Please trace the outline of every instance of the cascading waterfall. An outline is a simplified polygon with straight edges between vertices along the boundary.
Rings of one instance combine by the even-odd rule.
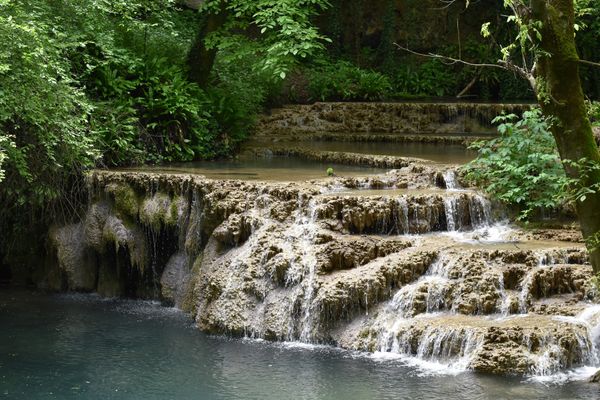
[[[145,265],[148,271],[155,262],[156,272],[167,270],[175,280],[160,280],[164,297],[177,293],[180,299],[191,298],[198,326],[207,332],[310,343],[334,343],[352,350],[394,353],[405,359],[434,363],[458,370],[470,369],[499,373],[512,372],[547,375],[562,369],[599,364],[597,343],[600,330],[600,311],[587,303],[595,297],[588,284],[590,273],[581,244],[561,243],[549,248],[547,242],[521,246],[504,238],[508,228],[495,223],[496,210],[485,196],[447,184],[455,178],[448,175],[446,192],[430,186],[421,190],[392,189],[379,192],[355,190],[324,192],[321,187],[285,184],[270,186],[201,180],[175,189],[157,187],[128,215],[108,195],[100,199],[83,226],[68,229],[74,232],[85,231],[90,238],[85,252],[102,248],[105,233],[113,224],[123,230],[123,257],[132,256],[134,231],[159,227],[175,238],[173,247],[151,247],[161,241],[141,235],[150,258]],[[141,174],[131,177],[137,189],[150,179]],[[65,255],[62,268],[69,273],[72,264]],[[194,277],[190,285],[181,278],[182,271]],[[124,214],[131,216],[126,225],[120,220]],[[172,283],[173,290],[165,291],[165,283]],[[56,236],[71,240],[64,232]]]
[[[445,185],[447,190],[457,190],[461,189],[461,188],[457,181],[456,175],[456,171],[452,170],[445,170],[442,175],[444,179]]]
[[[482,227],[489,226],[491,219],[492,221],[491,203],[489,200],[478,194],[477,194],[469,198],[470,203],[469,206],[470,218],[474,227]]]
[[[406,197],[401,197],[397,199],[398,209],[402,212],[398,213],[400,217],[400,222],[401,232],[404,234],[410,234],[409,214],[408,203]]]
[[[287,278],[287,285],[299,284],[295,293],[295,300],[290,302],[290,327],[287,334],[288,340],[298,340],[308,343],[314,339],[314,306],[313,302],[316,289],[316,256],[314,249],[313,242],[318,229],[316,222],[316,206],[314,201],[310,201],[308,205],[308,211],[304,213],[300,198],[295,224],[285,233],[285,240],[288,245],[288,253],[293,254],[290,244],[294,243],[300,246],[301,255],[292,259]],[[295,306],[298,302],[300,306],[299,329],[294,328],[292,323],[295,319]]]
[[[449,281],[447,278],[447,264],[445,258],[440,258],[430,266],[426,274],[415,282],[411,284],[406,285],[398,291],[390,302],[388,310],[403,318],[413,317],[417,313],[433,313],[441,310],[445,302],[445,297],[449,289]]]
[[[555,260],[566,261],[566,254],[560,252],[537,252],[538,265],[531,269],[523,279],[519,295],[519,316],[511,315],[512,294],[508,294],[505,288],[504,276],[501,271],[495,272],[495,285],[499,294],[495,314],[478,317],[460,316],[456,301],[461,294],[451,276],[460,258],[443,252],[430,266],[425,274],[413,283],[406,285],[399,289],[374,322],[377,341],[375,348],[382,353],[391,353],[445,365],[452,370],[472,368],[487,339],[486,333],[488,324],[496,323],[510,325],[520,317],[534,318],[528,312],[533,281],[540,269],[549,268]],[[567,322],[572,329],[573,342],[566,347],[553,332],[526,334],[515,343],[523,347],[529,367],[526,372],[538,376],[547,376],[575,365],[600,365],[597,343],[600,338],[600,305],[586,308],[578,317],[555,317],[556,321]],[[485,265],[489,269],[493,269],[493,265]]]

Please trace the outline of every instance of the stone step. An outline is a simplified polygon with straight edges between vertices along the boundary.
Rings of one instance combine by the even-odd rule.
[[[356,234],[422,234],[439,231],[468,230],[492,224],[494,217],[492,203],[482,196],[473,192],[431,191],[420,191],[412,192],[408,190],[405,195],[385,194],[384,190],[380,196],[365,191],[365,197],[361,193],[327,194],[319,196],[315,211],[316,218],[330,229],[335,231]]]
[[[348,331],[336,338],[341,346],[349,349],[374,352],[378,351],[416,357],[422,360],[447,364],[449,368],[458,365],[481,372],[496,373],[514,373],[543,375],[556,372],[561,369],[598,363],[597,356],[591,333],[591,328],[599,322],[600,311],[597,306],[589,308],[577,317],[565,318],[536,315],[515,316],[504,318],[488,318],[450,314],[425,315],[421,318],[366,321],[354,327],[350,335]]]
[[[476,134],[496,132],[491,123],[492,119],[504,112],[520,114],[531,106],[523,104],[470,104],[448,103],[316,103],[311,105],[291,105],[275,110],[261,118],[256,127],[257,132],[288,135],[292,132],[342,132],[346,133],[363,132],[418,134],[472,133]]]

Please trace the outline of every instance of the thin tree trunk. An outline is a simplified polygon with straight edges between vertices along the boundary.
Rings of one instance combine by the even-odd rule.
[[[541,48],[548,56],[539,56],[536,74],[536,84],[538,91],[538,100],[544,114],[556,118],[551,129],[562,160],[577,161],[583,159],[600,163],[600,155],[586,111],[579,73],[579,59],[576,48],[574,30],[574,7],[573,0],[532,0],[533,19],[543,23],[541,31],[542,39]],[[600,232],[600,193],[589,194],[584,202],[578,201],[576,205],[579,220],[584,238],[590,238]],[[597,248],[591,252],[591,262],[596,274],[600,273],[600,249]],[[580,179],[579,170],[568,163],[564,164],[567,175],[571,178]],[[587,186],[600,183],[600,173],[594,173],[580,183]]]
[[[207,14],[202,16],[201,26],[188,55],[189,79],[204,88],[208,85],[211,73],[217,53],[217,49],[207,49],[205,43],[205,39],[209,34],[214,32],[221,28],[225,23],[227,18],[227,11],[223,8],[219,14]]]

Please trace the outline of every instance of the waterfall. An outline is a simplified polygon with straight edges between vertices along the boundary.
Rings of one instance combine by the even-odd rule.
[[[442,177],[443,175],[445,185],[447,190],[456,190],[461,189],[461,188],[456,179],[456,171],[454,170],[447,170],[443,172]]]
[[[97,280],[94,272],[108,266],[92,264],[89,271],[71,271],[75,264],[98,260],[106,249],[117,248],[121,258],[147,272],[160,275],[160,295],[192,310],[199,328],[211,333],[307,343],[333,343],[350,350],[391,353],[416,363],[433,363],[457,370],[545,375],[582,365],[599,365],[600,309],[586,302],[597,298],[588,284],[592,272],[585,260],[585,250],[581,244],[552,241],[510,242],[506,237],[509,227],[496,223],[497,208],[482,193],[459,189],[452,171],[445,173],[446,191],[433,186],[432,179],[438,180],[441,171],[417,170],[417,182],[430,182],[416,189],[362,190],[359,181],[339,179],[337,191],[323,190],[329,183],[247,183],[207,180],[195,177],[167,178],[159,174],[97,173],[99,185],[130,185],[138,202],[124,209],[109,189],[99,192],[81,225],[63,228],[52,236],[68,283],[75,285],[80,281],[92,286]],[[86,236],[77,246],[71,246],[75,236]],[[400,171],[396,181],[406,183],[409,179]],[[138,273],[122,269],[119,273]]]
[[[403,318],[408,318],[420,313],[431,313],[441,311],[446,305],[446,296],[450,288],[449,281],[447,278],[447,263],[445,258],[440,258],[430,266],[425,275],[412,284],[406,285],[398,291],[391,301],[387,310],[396,313]]]
[[[316,265],[317,261],[313,243],[318,227],[315,222],[317,210],[314,200],[308,203],[308,211],[304,212],[302,207],[298,208],[295,222],[285,234],[285,240],[288,247],[288,251],[292,256],[286,280],[288,286],[297,285],[295,292],[295,299],[289,303],[290,307],[289,313],[290,323],[287,334],[288,340],[299,340],[307,343],[312,341],[314,336],[314,325],[315,313],[313,301],[315,296],[316,287]],[[298,244],[301,253],[294,256],[293,244]],[[295,306],[300,303],[299,318],[297,320]],[[293,325],[299,324],[298,329]]]
[[[486,198],[478,194],[475,194],[469,198],[469,210],[471,222],[474,228],[490,226],[492,221],[491,202]]]
[[[406,197],[402,196],[397,199],[397,203],[399,212],[398,214],[400,218],[400,232],[404,234],[410,234],[409,215],[408,203]]]
[[[445,211],[447,227],[447,231],[455,231],[459,229],[459,223],[457,220],[457,216],[458,212],[457,207],[457,198],[453,197],[445,197],[444,200]]]

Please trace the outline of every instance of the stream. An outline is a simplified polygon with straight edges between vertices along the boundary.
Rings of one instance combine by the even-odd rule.
[[[576,380],[574,375],[557,375],[543,381],[512,377],[499,377],[455,371],[424,364],[416,365],[405,359],[384,357],[334,349],[328,347],[209,336],[195,329],[191,320],[176,309],[161,307],[158,302],[102,299],[95,295],[64,294],[54,295],[4,288],[0,289],[0,398],[7,399],[189,399],[428,399],[592,399],[598,396],[598,387]]]

